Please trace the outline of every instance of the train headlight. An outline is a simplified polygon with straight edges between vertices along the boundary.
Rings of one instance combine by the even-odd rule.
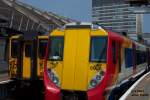
[[[89,83],[88,88],[89,89],[95,88],[99,83],[100,85],[100,83],[102,80],[104,76],[105,72],[103,71],[101,71],[97,73],[96,76],[93,77]]]
[[[56,86],[60,87],[60,83],[59,79],[57,75],[53,70],[49,69],[46,71],[48,71],[48,75],[51,80],[52,82],[53,80],[53,82]]]
[[[54,76],[52,79],[52,80],[55,84],[59,84],[59,79],[58,78]]]
[[[99,75],[96,75],[96,80],[101,80],[101,75],[97,74]]]
[[[93,80],[90,81],[90,85],[93,87],[96,87],[97,83],[97,81],[93,79]]]

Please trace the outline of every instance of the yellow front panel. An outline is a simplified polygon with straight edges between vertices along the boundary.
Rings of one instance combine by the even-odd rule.
[[[108,35],[105,31],[101,30],[82,29],[67,29],[63,31],[61,31],[57,30],[53,32],[52,32],[51,36],[63,36],[64,34],[64,57],[62,62],[60,61],[48,61],[47,65],[48,67],[53,69],[57,74],[61,83],[60,85],[61,89],[68,90],[73,90],[86,91],[91,80],[98,72],[105,72],[106,70],[106,63],[100,62],[89,62],[90,46],[91,35],[92,36],[106,36]],[[91,70],[90,67],[92,66],[98,66],[101,68],[98,70]],[[60,35],[59,33],[60,31]]]
[[[25,54],[25,45],[28,43],[25,43],[23,47],[23,78],[27,78],[27,79],[31,77],[31,57],[26,57]]]
[[[92,30],[91,32],[91,36],[108,36],[108,34],[105,30],[101,29],[103,30],[96,29],[98,30]]]
[[[77,36],[77,31],[73,30],[66,30],[65,35],[65,39],[64,44],[65,42],[64,49],[64,59],[63,72],[62,87],[62,89],[65,89],[72,90],[74,86],[74,77],[75,71],[74,73],[75,69],[76,62],[75,59],[76,61],[76,56],[77,42],[77,38],[78,34]]]
[[[56,74],[56,75],[59,79],[61,83],[62,81],[62,71],[63,65],[62,61],[48,61],[47,64],[48,68],[52,69]]]
[[[90,82],[93,78],[94,76],[95,78],[96,74],[102,71],[106,72],[106,63],[98,62],[90,62],[88,69],[88,83],[90,83]]]
[[[77,42],[77,46],[76,49],[77,49],[76,53],[77,51],[76,56],[76,60],[75,75],[74,86],[74,90],[79,90],[86,91],[87,89],[87,84],[88,86],[87,82],[88,70],[89,60],[89,56],[90,40],[90,31],[89,29],[85,29],[83,30],[78,30],[76,34],[78,34],[78,38],[76,42]]]
[[[51,36],[64,36],[65,31],[63,30],[58,29],[54,30],[51,34]]]

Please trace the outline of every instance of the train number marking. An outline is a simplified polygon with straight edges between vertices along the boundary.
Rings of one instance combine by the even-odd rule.
[[[100,71],[101,69],[102,64],[97,64],[90,66],[90,70]]]

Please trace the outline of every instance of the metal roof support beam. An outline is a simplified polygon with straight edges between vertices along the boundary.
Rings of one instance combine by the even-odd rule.
[[[20,2],[16,0],[1,0],[0,2],[2,2],[8,6],[8,7],[8,11],[10,9],[11,12],[9,13],[12,14],[7,17],[11,17],[7,19],[10,19],[10,23],[9,27],[12,28],[13,28],[13,25],[14,27],[16,23],[17,29],[19,28],[20,32],[21,30],[32,30],[30,29],[38,30],[42,27],[44,29],[40,29],[41,32],[42,30],[48,32],[50,28],[49,27],[50,22],[56,27],[61,26],[66,23],[70,22],[72,22],[64,18],[59,16],[52,13],[42,11],[38,9],[34,8],[33,7]],[[30,19],[26,19],[27,18],[25,17],[22,19],[23,21],[20,21],[18,26],[17,16],[18,18],[18,13],[15,12],[19,12],[23,15],[28,17]],[[7,9],[7,8],[4,8],[0,7],[0,9]],[[27,20],[26,21],[25,24],[23,19],[25,19]],[[32,22],[33,20],[33,24]],[[24,26],[24,29],[23,28]]]
[[[13,24],[14,16],[15,14],[13,10],[11,17],[10,24],[10,28],[12,28]]]
[[[31,30],[33,30],[35,24],[34,21],[31,27]]]
[[[40,22],[36,29],[37,31],[40,27]]]
[[[20,21],[20,24],[18,28],[19,32],[21,30],[23,19],[23,14]]]
[[[12,13],[10,25],[10,29],[11,27],[12,29],[13,23],[15,12],[15,8],[16,0],[13,0],[12,3]]]
[[[49,13],[43,13],[43,16],[49,20],[53,20],[51,21],[60,27],[61,27],[61,25],[60,21],[58,21],[53,17],[52,19],[52,15],[51,17]]]
[[[25,30],[27,31],[28,29],[29,24],[30,20],[29,22],[30,19],[28,18]]]
[[[17,5],[15,5],[15,9],[24,15],[27,16],[36,23],[40,22],[38,21],[43,22],[43,20],[42,20],[33,14],[27,9],[23,9],[21,6]],[[41,26],[46,29],[47,29],[48,26],[44,25]]]

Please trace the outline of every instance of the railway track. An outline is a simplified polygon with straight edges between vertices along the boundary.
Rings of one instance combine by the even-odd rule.
[[[42,83],[39,84],[35,82],[27,84],[22,83],[24,82],[19,83],[19,82],[18,82],[13,81],[9,82],[5,84],[0,84],[0,92],[1,90],[0,96],[0,100],[44,100],[44,95]]]

